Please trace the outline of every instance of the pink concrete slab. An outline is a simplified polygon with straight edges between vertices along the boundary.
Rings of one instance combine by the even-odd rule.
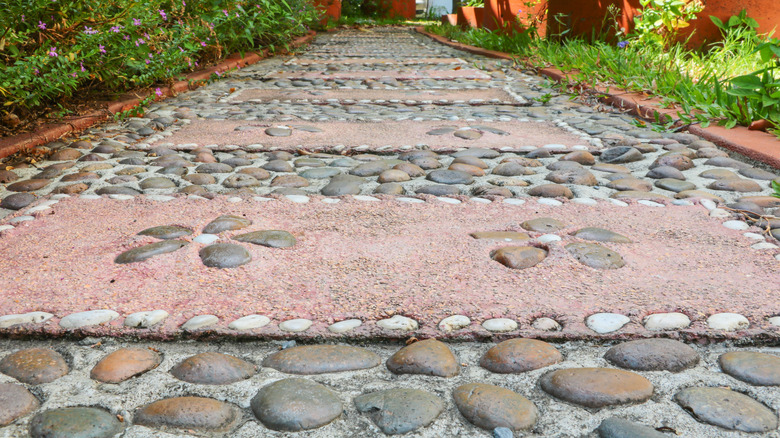
[[[497,99],[503,104],[518,104],[516,100],[504,90],[492,88],[488,89],[473,89],[453,91],[449,90],[388,90],[366,89],[332,90],[312,90],[292,89],[288,90],[270,89],[257,89],[249,88],[239,91],[230,97],[230,101],[235,102],[253,101],[266,103],[271,100],[314,101],[318,100],[323,102],[329,99],[348,100],[382,100],[387,101],[391,100],[414,101],[418,102],[425,101],[433,101],[438,104],[440,100],[446,100],[450,103],[457,100],[468,102],[473,99],[480,99],[487,103],[493,99]]]
[[[330,73],[320,72],[277,72],[266,75],[265,78],[279,79],[322,79],[326,80],[339,79],[377,79],[390,77],[399,80],[443,79],[441,80],[458,79],[482,79],[487,80],[492,77],[478,69],[460,69],[458,70],[436,70],[414,71],[384,70],[377,70],[334,72]]]
[[[404,59],[390,58],[378,58],[367,57],[355,59],[353,58],[341,59],[317,59],[295,58],[284,63],[287,65],[300,65],[304,66],[313,65],[406,65],[427,64],[465,64],[466,62],[459,58],[408,58]]]
[[[548,144],[562,144],[568,146],[582,144],[582,139],[550,123],[526,122],[471,123],[465,122],[418,122],[412,121],[375,123],[359,122],[298,122],[268,123],[226,120],[195,120],[169,137],[162,138],[158,143],[173,143],[173,149],[187,150],[209,145],[225,146],[230,145],[245,146],[254,145],[251,150],[266,150],[273,148],[293,151],[298,149],[327,151],[339,144],[351,149],[366,144],[370,150],[389,145],[385,152],[398,151],[404,145],[426,144],[433,150],[446,152],[468,147],[477,147],[498,149],[506,147],[518,149],[525,145],[541,146]],[[483,125],[503,130],[511,135],[499,135],[484,131],[482,138],[475,140],[462,139],[450,134],[436,136],[425,134],[433,129],[448,126],[466,127],[470,125]],[[269,126],[293,126],[293,134],[288,137],[273,137],[264,133]],[[308,132],[294,127],[307,126],[319,128],[324,132]]]
[[[714,312],[738,312],[748,317],[757,326],[780,311],[780,267],[772,251],[756,251],[749,247],[756,242],[722,226],[700,206],[655,208],[637,205],[622,208],[601,201],[597,208],[570,203],[555,208],[530,201],[522,206],[468,202],[455,206],[432,199],[422,204],[406,204],[391,198],[374,203],[345,198],[336,204],[325,204],[315,197],[307,204],[295,204],[287,200],[230,202],[222,196],[214,201],[178,199],[162,203],[139,198],[130,201],[65,199],[34,220],[0,233],[0,308],[4,314],[43,310],[61,317],[71,312],[107,308],[123,314],[162,308],[172,314],[158,333],[170,333],[189,317],[214,313],[226,323],[251,312],[267,315],[277,322],[292,318],[310,318],[317,323],[306,335],[326,334],[326,324],[348,318],[372,321],[398,313],[416,319],[429,334],[443,317],[463,313],[478,322],[494,317],[516,318],[526,327],[535,316],[552,316],[576,329],[589,314],[602,311],[626,314],[636,321],[653,312],[682,311],[698,324]],[[206,268],[197,256],[202,244],[192,243],[177,251],[137,263],[118,265],[112,261],[121,252],[156,240],[135,234],[150,226],[174,224],[200,229],[221,213],[245,216],[254,222],[249,228],[220,235],[223,243],[237,233],[266,229],[288,230],[298,238],[296,247],[275,249],[241,243],[253,256],[251,263],[232,269]],[[490,259],[489,252],[511,243],[470,238],[469,232],[518,229],[524,220],[547,216],[562,220],[568,227],[559,233],[564,241],[550,244],[548,258],[532,268],[514,271]],[[578,240],[568,233],[586,226],[604,227],[632,238],[631,244],[604,244],[623,256],[627,266],[616,270],[597,270],[584,266],[571,257],[562,245]]]

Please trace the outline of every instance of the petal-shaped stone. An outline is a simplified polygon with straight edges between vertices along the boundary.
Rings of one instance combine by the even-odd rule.
[[[184,360],[172,368],[171,372],[176,378],[190,383],[216,385],[228,384],[247,379],[254,375],[256,370],[256,366],[236,357],[220,353],[212,352],[206,352],[194,355]]]
[[[138,233],[140,235],[144,235],[166,240],[175,239],[192,234],[192,229],[174,225],[172,226],[159,226],[145,229]]]
[[[0,385],[0,427],[6,426],[18,418],[25,416],[37,409],[40,403],[24,386],[10,383],[4,383]]]
[[[458,387],[453,392],[453,399],[460,412],[469,422],[483,429],[491,430],[500,427],[506,427],[514,431],[529,429],[536,423],[538,415],[537,408],[530,400],[508,389],[483,383],[469,383]]]
[[[620,243],[631,243],[631,240],[627,237],[609,230],[595,227],[586,227],[588,228],[583,228],[577,231],[573,234],[574,236],[585,240],[596,241]]]
[[[581,263],[595,269],[617,269],[625,265],[623,258],[617,253],[597,244],[589,243],[570,243],[565,248]]]
[[[489,349],[480,360],[480,366],[494,373],[521,373],[545,367],[563,361],[563,355],[553,346],[547,342],[531,339],[523,339],[517,338],[504,341]]]
[[[181,240],[163,240],[165,241],[156,242],[131,249],[120,254],[115,258],[114,263],[121,264],[133,263],[143,261],[157,255],[173,252],[187,245],[188,242]]]
[[[204,227],[202,232],[206,234],[218,234],[224,231],[242,229],[252,224],[251,220],[243,217],[232,215],[224,215],[215,219]]]
[[[258,245],[275,248],[285,248],[294,246],[298,240],[289,232],[281,230],[262,230],[238,235],[233,237],[234,240],[251,243]]]
[[[768,432],[778,428],[778,419],[775,413],[764,405],[744,394],[724,388],[710,387],[695,387],[685,389],[677,393],[674,398],[686,411],[700,421],[722,427],[726,429],[752,433]]]
[[[611,417],[602,421],[597,430],[600,438],[666,438],[669,436],[648,426],[636,423],[617,417]]]
[[[198,252],[204,265],[208,267],[225,268],[234,268],[245,264],[251,261],[251,256],[247,250],[243,247],[235,244],[225,243],[217,243],[204,247]]]
[[[388,369],[395,374],[419,374],[443,377],[451,377],[459,374],[459,365],[455,357],[446,344],[434,339],[428,339],[411,344],[401,349],[388,359],[386,364]]]
[[[514,269],[525,269],[534,266],[544,260],[548,252],[540,248],[529,246],[508,246],[497,249],[491,253],[491,258],[507,267]]]
[[[719,358],[719,363],[723,371],[731,376],[754,385],[761,386],[780,386],[780,357],[773,355],[763,353],[747,351],[737,351],[723,354]]]
[[[336,393],[321,384],[300,378],[291,378],[278,381],[261,388],[251,401],[251,408],[256,417],[267,427],[273,430],[294,432],[316,428],[326,425],[342,414],[343,408],[341,401]]]
[[[699,356],[693,348],[679,341],[670,339],[654,338],[656,339],[642,339],[622,343],[609,349],[604,357],[610,362],[623,368],[642,371],[659,371],[664,370],[674,372],[679,372],[694,366],[699,362]]]
[[[475,232],[470,234],[470,236],[476,239],[496,240],[509,241],[516,241],[529,240],[530,236],[526,233],[517,232],[511,231],[483,231],[481,232]]]
[[[529,231],[547,233],[554,232],[559,230],[565,228],[565,224],[559,220],[551,218],[544,217],[542,218],[537,218],[522,222],[521,227]]]
[[[358,370],[376,367],[381,363],[381,359],[378,355],[363,348],[339,345],[311,345],[309,346],[301,346],[285,349],[272,354],[264,359],[263,366],[273,368],[284,373],[295,374],[317,374]]]
[[[160,429],[175,429],[211,431],[226,431],[232,428],[241,416],[239,410],[230,404],[209,398],[188,396],[190,397],[177,397],[157,401],[145,406],[137,411],[134,417],[134,424]]]
[[[607,406],[647,401],[653,394],[653,386],[650,381],[638,374],[632,372],[615,369],[603,368],[573,368],[553,371],[544,375],[540,380],[542,389],[552,395],[569,402],[592,408],[599,408]]]
[[[354,398],[354,402],[359,412],[368,413],[374,423],[386,434],[391,435],[408,433],[428,425],[433,422],[444,409],[446,403],[438,397],[428,392],[416,389],[396,388],[362,395]]]
[[[123,431],[123,426],[115,415],[101,409],[88,407],[72,407],[49,410],[38,414],[30,421],[30,437],[35,438],[110,438]]]
[[[95,365],[91,371],[90,377],[95,380],[106,383],[119,383],[144,373],[157,367],[161,363],[161,358],[160,354],[149,349],[136,349],[122,348],[108,355]]]
[[[63,357],[55,351],[50,349],[33,348],[18,351],[8,355],[0,361],[0,372],[16,379],[23,383],[34,385],[51,382],[67,374],[69,369]]]

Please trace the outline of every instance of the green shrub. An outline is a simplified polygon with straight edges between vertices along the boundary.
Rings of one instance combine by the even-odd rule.
[[[23,115],[46,106],[56,105],[79,90],[91,88],[117,92],[172,80],[206,62],[211,62],[233,52],[267,47],[273,49],[285,46],[295,36],[305,33],[318,16],[306,0],[101,0],[8,0],[0,0],[0,10],[4,11],[0,23],[0,93],[4,109]]]

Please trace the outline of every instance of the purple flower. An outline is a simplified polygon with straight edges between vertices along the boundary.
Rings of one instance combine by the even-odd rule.
[[[46,24],[41,21],[39,21],[38,28],[42,29],[40,30],[45,30],[46,28]]]
[[[226,16],[227,18],[228,14],[227,10],[223,9],[222,11],[225,16]]]
[[[207,44],[205,42],[201,41],[200,43],[202,47],[206,47]]]
[[[123,30],[123,26],[114,26],[110,28],[110,31],[114,33],[119,33],[122,28]]]
[[[99,52],[104,54],[106,53],[105,46],[101,45],[99,45]]]
[[[621,41],[617,43],[617,47],[622,49],[626,47],[629,43],[628,41]]]
[[[35,75],[39,75],[40,73],[40,72],[38,68],[34,68],[34,73]]]
[[[94,30],[90,27],[85,26],[85,28],[84,33],[90,35],[96,34],[99,32],[95,30]]]
[[[164,10],[160,9],[158,11],[163,19],[163,20],[167,21],[167,16]]]
[[[58,55],[56,51],[56,47],[51,47],[49,52],[48,53],[49,56],[52,57],[58,57]]]
[[[86,72],[86,71],[85,67],[84,67],[82,62],[80,62],[80,68],[82,72]]]
[[[130,36],[126,34],[126,35],[123,36],[123,39],[126,40],[130,40]]]
[[[140,38],[134,42],[137,47],[145,43],[146,42],[142,39]]]
[[[140,26],[141,24],[141,20],[139,19],[133,18],[133,25],[136,26]]]
[[[155,94],[159,97],[162,97],[163,94],[160,88],[156,88],[155,90]]]
[[[21,21],[24,22],[25,22],[25,16],[23,13],[21,16]]]
[[[71,73],[70,77],[71,75],[74,79],[75,78],[77,77],[77,73],[73,72],[75,73]]]

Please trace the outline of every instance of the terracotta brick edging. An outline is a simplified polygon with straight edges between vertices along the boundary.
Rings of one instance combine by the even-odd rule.
[[[729,130],[719,126],[710,126],[706,128],[696,125],[692,125],[687,128],[689,132],[714,143],[723,148],[780,170],[780,140],[772,134],[762,131],[750,130],[746,127],[738,126]],[[631,114],[650,121],[655,121],[657,116],[666,116],[676,118],[678,111],[659,107],[660,99],[649,98],[645,95],[618,89],[595,86],[586,90],[598,96],[600,101],[618,108],[624,109]],[[423,27],[416,27],[416,31],[438,42],[462,51],[493,58],[513,60],[518,58],[506,53],[481,48],[460,43],[425,31]],[[554,68],[542,68],[538,73],[559,83],[571,75]]]
[[[66,118],[62,122],[45,124],[32,132],[20,134],[0,139],[0,158],[6,157],[24,149],[31,148],[51,142],[69,133],[81,131],[104,121],[114,114],[130,109],[140,104],[142,100],[151,94],[151,90],[138,93],[129,93],[122,96],[119,101],[107,103],[102,109],[77,117]],[[164,97],[170,97],[187,90],[194,89],[201,85],[196,82],[209,79],[214,73],[227,71],[237,67],[242,67],[256,63],[269,56],[269,51],[264,49],[256,52],[245,52],[243,56],[238,53],[232,54],[218,64],[186,75],[186,80],[174,82],[170,87],[159,87]],[[316,35],[316,30],[293,40],[289,46],[296,48],[310,43]]]

